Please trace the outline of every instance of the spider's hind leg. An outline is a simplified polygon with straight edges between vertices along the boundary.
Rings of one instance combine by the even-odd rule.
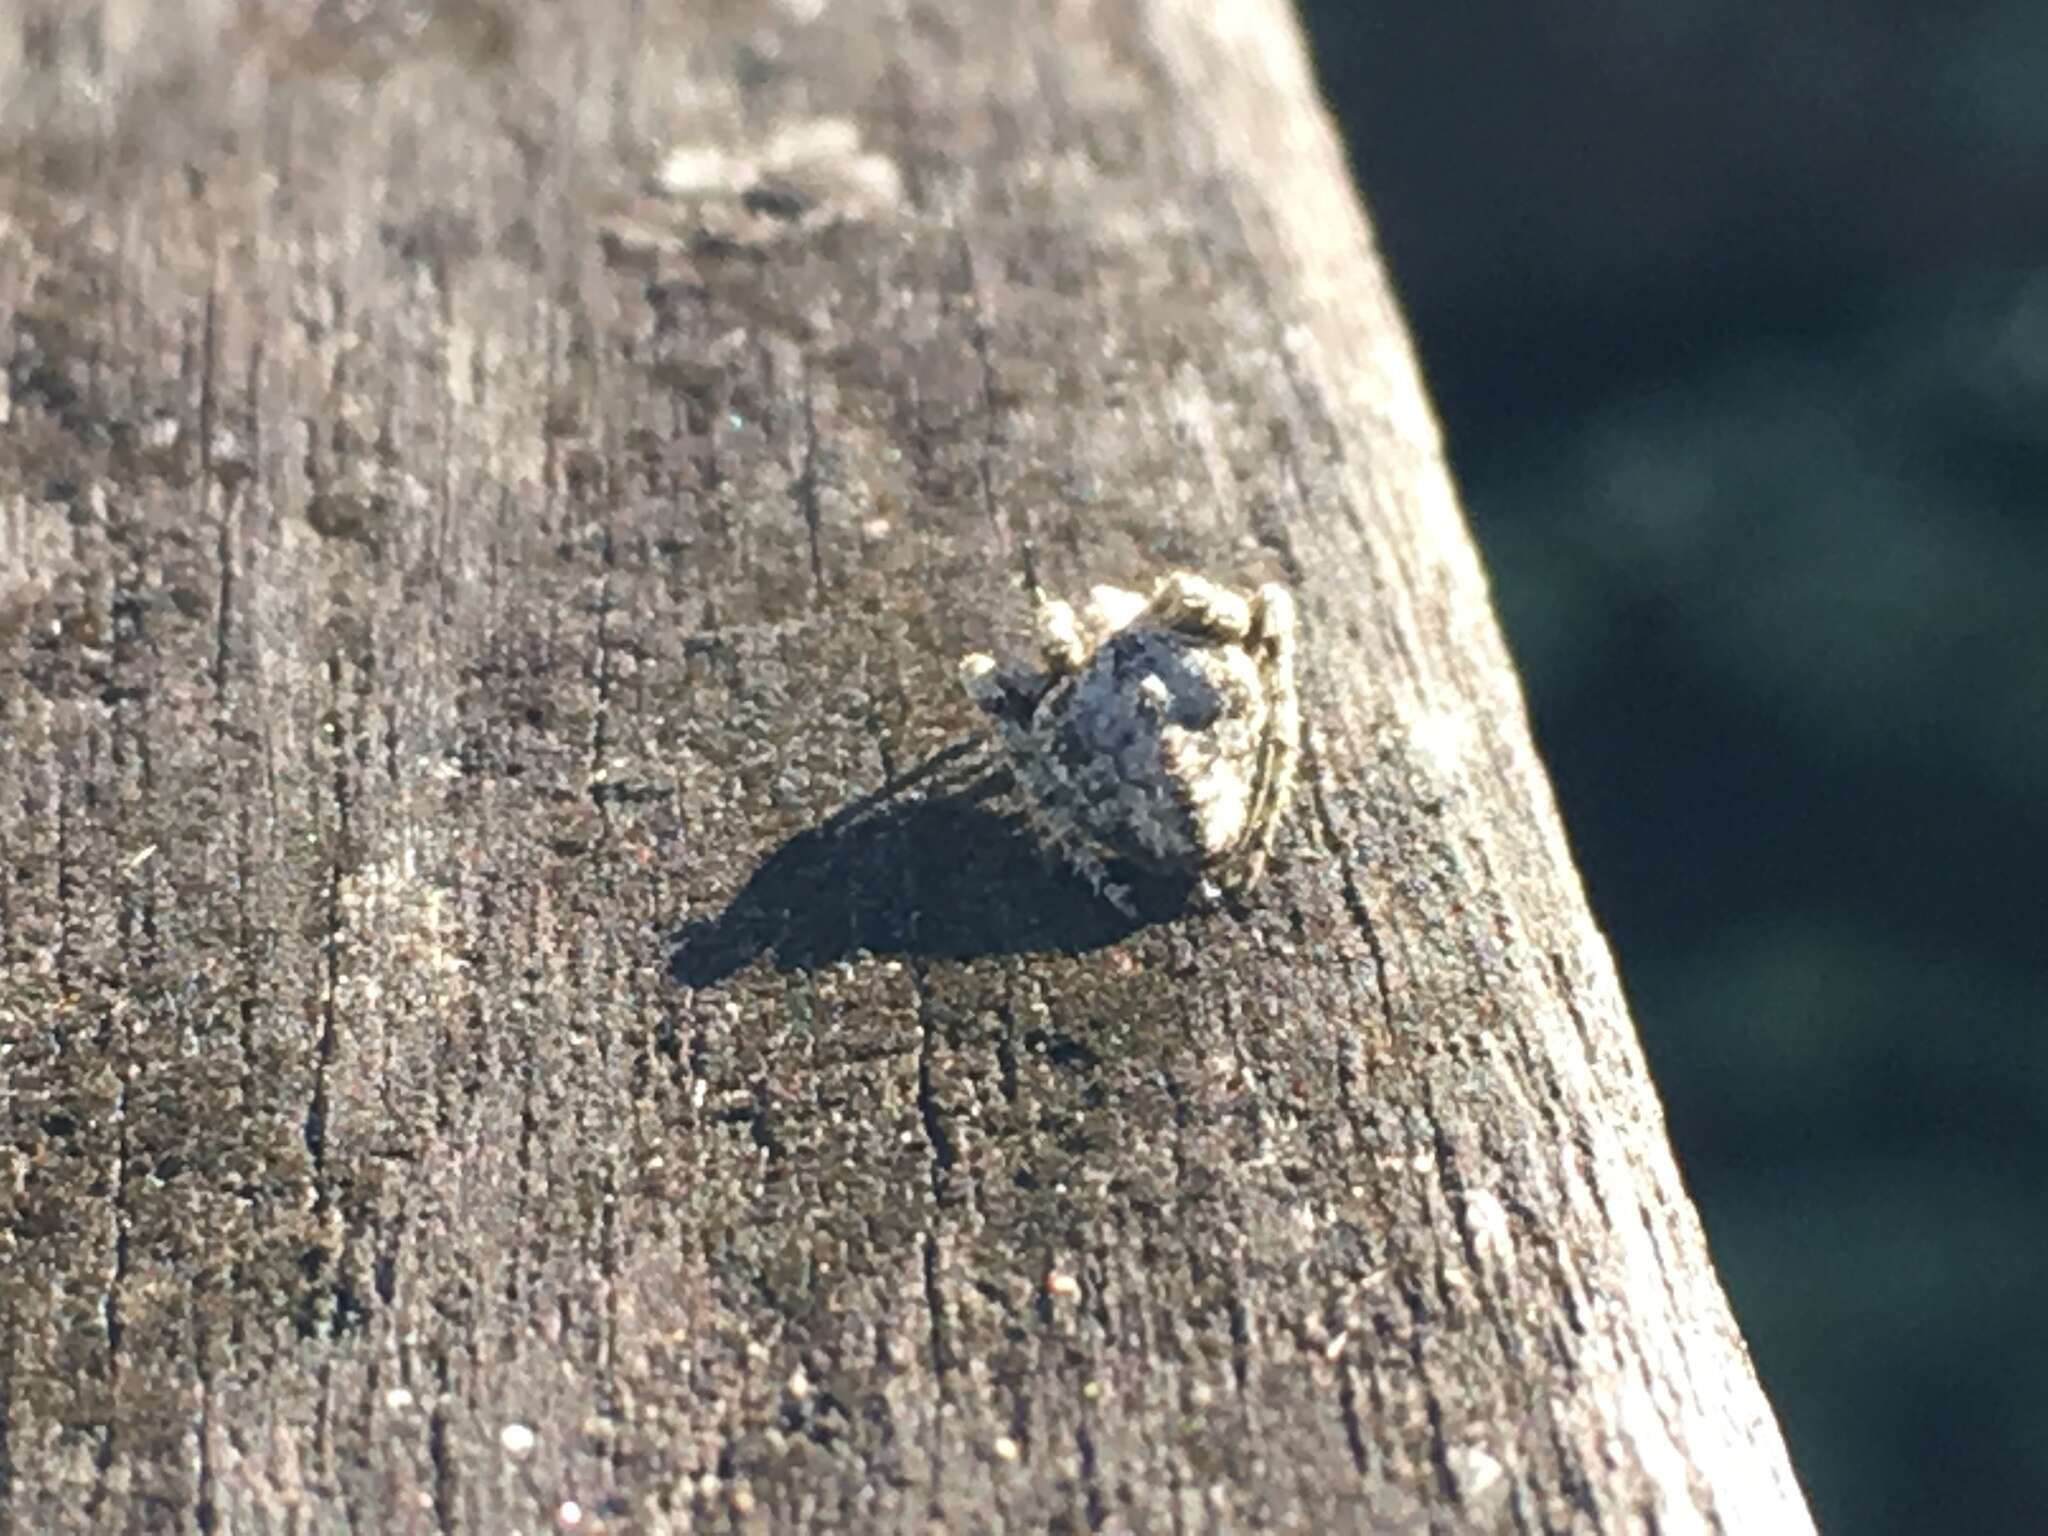
[[[1274,583],[1258,589],[1251,606],[1252,632],[1267,702],[1267,721],[1261,742],[1251,818],[1253,836],[1237,886],[1246,890],[1261,878],[1281,819],[1292,796],[1298,772],[1300,749],[1300,707],[1295,674],[1296,611],[1290,592]]]

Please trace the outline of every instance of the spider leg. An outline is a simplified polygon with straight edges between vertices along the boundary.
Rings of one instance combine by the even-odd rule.
[[[1297,627],[1297,615],[1292,595],[1285,587],[1275,583],[1265,583],[1257,589],[1251,601],[1252,633],[1268,644],[1285,647],[1291,652]]]
[[[1268,714],[1262,739],[1250,823],[1252,836],[1237,885],[1242,890],[1260,880],[1282,816],[1292,795],[1299,767],[1300,709],[1294,669],[1296,618],[1292,595],[1276,584],[1261,586],[1252,602],[1253,637],[1259,658]]]
[[[1197,574],[1176,571],[1160,579],[1145,612],[1146,621],[1159,628],[1199,638],[1242,642],[1251,632],[1255,616],[1243,597]]]
[[[1112,585],[1103,584],[1092,587],[1089,599],[1082,612],[1084,625],[1098,643],[1125,628],[1139,618],[1147,608],[1148,600],[1143,594]]]
[[[1049,672],[1056,677],[1077,673],[1086,663],[1091,649],[1072,605],[1064,600],[1053,598],[1040,591],[1035,593],[1034,625],[1040,651]]]

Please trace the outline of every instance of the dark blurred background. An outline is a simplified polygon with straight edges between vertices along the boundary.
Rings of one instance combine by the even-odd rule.
[[[1316,55],[1412,324],[1594,905],[1612,941],[1720,1267],[1825,1533],[2044,1532],[2048,1527],[2048,911],[2040,888],[2048,847],[2048,3],[2005,0],[1932,6],[1901,0],[1585,0],[1560,8],[1497,0],[1433,7],[1379,0],[1305,0]]]

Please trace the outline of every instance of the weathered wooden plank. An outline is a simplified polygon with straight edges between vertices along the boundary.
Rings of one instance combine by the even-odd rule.
[[[0,1530],[892,1529],[1799,1529],[1807,1518],[1679,1183],[1607,956],[1584,908],[1400,329],[1284,12],[1263,0],[988,7],[395,4],[298,11],[114,1],[19,11],[0,28],[0,300],[7,312],[0,441]],[[1029,581],[1064,591],[1180,565],[1293,584],[1304,608],[1308,778],[1270,878],[1245,911],[1116,914],[1037,858],[951,675],[960,652],[1020,635]]]

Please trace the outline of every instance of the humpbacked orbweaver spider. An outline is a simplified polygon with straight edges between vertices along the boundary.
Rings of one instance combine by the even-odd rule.
[[[1262,875],[1279,820],[1292,794],[1298,763],[1300,724],[1294,673],[1295,609],[1290,593],[1276,584],[1262,585],[1248,597],[1196,574],[1177,570],[1160,579],[1149,597],[1114,586],[1096,586],[1083,608],[1038,593],[1035,617],[1041,668],[1004,667],[979,652],[963,658],[959,672],[968,694],[991,718],[1031,803],[1041,837],[1121,911],[1135,915],[1129,889],[1111,880],[1105,859],[1116,858],[1157,873],[1191,877],[1236,893],[1251,888]]]

